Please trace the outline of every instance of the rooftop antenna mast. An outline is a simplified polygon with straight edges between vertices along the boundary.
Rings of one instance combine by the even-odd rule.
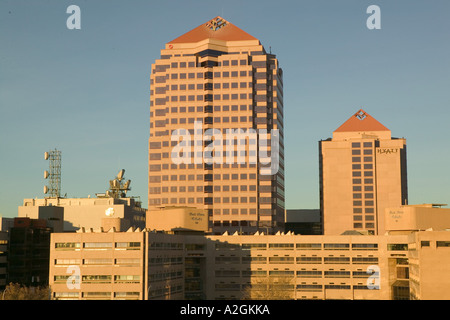
[[[131,180],[127,180],[125,181],[124,177],[125,169],[121,169],[117,175],[114,180],[110,180],[110,188],[106,193],[107,196],[114,198],[122,198],[126,197],[126,195],[127,191],[131,190],[130,186]]]
[[[44,170],[44,178],[49,180],[49,185],[44,187],[44,193],[49,195],[49,197],[57,198],[61,197],[60,192],[61,194],[61,151],[56,149],[51,151],[45,152],[44,157],[45,160],[49,160],[49,170]]]

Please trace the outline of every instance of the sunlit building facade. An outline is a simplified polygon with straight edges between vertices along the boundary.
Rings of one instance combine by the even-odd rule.
[[[407,204],[406,142],[405,138],[395,138],[391,137],[391,131],[363,110],[359,110],[337,129],[333,133],[333,137],[319,142],[320,172],[320,204],[323,227],[323,234],[328,235],[337,235],[349,230],[365,231],[369,234],[384,234],[384,212],[386,208],[398,206]]]
[[[152,65],[150,89],[149,185],[148,206],[149,211],[168,206],[188,206],[206,210],[209,217],[209,230],[216,234],[238,231],[242,233],[253,233],[261,229],[270,234],[283,229],[284,212],[283,76],[276,55],[266,52],[260,41],[221,17],[216,17],[166,44],[159,58]],[[275,150],[272,145],[275,136],[278,143]]]

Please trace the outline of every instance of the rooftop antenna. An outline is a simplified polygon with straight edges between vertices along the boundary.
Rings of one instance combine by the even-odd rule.
[[[109,186],[110,186],[109,190],[107,190],[105,194],[96,194],[98,198],[99,197],[121,198],[125,198],[127,193],[127,191],[131,190],[130,186],[131,182],[131,180],[125,180],[124,177],[125,170],[121,169],[114,179],[109,181]]]
[[[57,198],[61,197],[60,192],[61,194],[61,151],[56,149],[51,151],[45,152],[44,157],[45,160],[49,160],[49,170],[44,170],[44,178],[49,180],[49,185],[44,187],[44,194],[49,194],[49,197]]]

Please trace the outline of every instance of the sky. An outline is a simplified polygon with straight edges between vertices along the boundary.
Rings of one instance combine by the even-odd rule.
[[[69,197],[86,197],[105,192],[110,182],[122,168],[126,178],[131,180],[130,196],[139,196],[146,208],[147,203],[150,73],[152,64],[166,43],[217,16],[222,17],[260,40],[266,49],[277,56],[284,75],[286,209],[319,209],[319,173],[318,141],[331,137],[333,131],[361,108],[390,129],[394,137],[405,137],[407,142],[409,204],[450,203],[450,1],[320,0],[298,1],[234,0],[221,1],[85,0],[0,0],[0,216],[15,217],[25,198],[44,198],[43,187],[49,183],[43,178],[49,164],[44,158],[44,152],[57,149],[62,152],[62,195]],[[71,14],[66,12],[69,5],[77,5],[81,11],[81,29],[68,29],[66,23]],[[380,7],[380,29],[369,29],[366,23],[373,13],[366,10],[371,4]]]

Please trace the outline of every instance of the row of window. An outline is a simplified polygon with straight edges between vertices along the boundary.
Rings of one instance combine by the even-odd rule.
[[[170,102],[178,102],[195,101],[199,101],[228,100],[236,100],[241,99],[239,100],[252,99],[254,94],[250,93],[241,93],[225,94],[219,95],[221,94],[207,95],[187,95],[189,96],[184,95],[176,96],[174,95],[170,96]],[[169,97],[165,98],[155,98],[155,105],[165,105],[169,98]]]
[[[436,246],[437,248],[442,247],[450,247],[450,241],[436,241]],[[430,247],[430,241],[421,241],[421,247]]]
[[[90,298],[93,299],[102,299],[100,298],[109,299],[113,297],[116,299],[137,299],[141,296],[139,292],[80,292],[53,292],[53,298],[57,300],[68,299],[78,299],[81,297],[86,299]]]
[[[233,123],[252,122],[254,118],[253,116],[235,116],[231,117],[225,116],[220,117],[216,117],[198,118],[171,118],[166,120],[158,121],[151,122],[151,129],[154,125],[155,128],[165,127],[168,124],[185,124],[187,123],[192,124],[197,121],[201,121],[205,120],[205,124],[218,123],[227,123],[231,122]]]
[[[254,284],[253,285],[242,285],[242,290],[244,290],[248,287],[251,286],[252,290],[265,290],[269,289],[292,290],[295,288],[299,291],[307,291],[312,292],[321,291],[325,289],[350,290],[352,287],[351,285],[343,284],[329,284],[325,285],[311,284],[299,284],[295,287],[294,285],[278,284],[271,284],[268,289],[266,284]],[[234,283],[219,283],[215,285],[215,291],[234,291],[241,290],[241,285]],[[353,285],[353,289],[358,290],[369,290],[373,289],[375,290],[379,290],[379,286],[370,286],[362,284]]]
[[[192,197],[188,198],[169,198],[153,199],[149,199],[149,205],[170,204],[193,204],[195,203],[200,204],[225,203],[223,204],[234,203],[236,204],[241,203],[257,203],[257,198],[255,197],[211,197],[199,197],[195,198]],[[223,214],[227,214],[230,212],[226,210],[228,209],[223,209]],[[268,202],[264,199],[262,201],[260,197],[260,203],[264,203]],[[272,198],[269,198],[269,202],[272,203]]]
[[[223,209],[214,209],[214,215],[239,215],[237,214],[245,215],[249,214],[252,215],[256,215],[257,211],[256,208],[249,208],[251,209],[244,208],[238,209],[240,208],[236,208],[228,209],[230,208],[225,208]],[[241,226],[247,226],[249,222],[245,221],[214,221],[213,224],[216,227]]]
[[[56,267],[57,266],[61,266],[80,265],[80,264],[87,265],[109,265],[132,266],[139,266],[142,260],[138,258],[129,258],[107,259],[93,258],[91,259],[55,259],[54,263]]]
[[[297,271],[289,270],[272,270],[268,271],[264,270],[243,270],[242,272],[239,270],[215,270],[215,277],[240,277],[242,274],[242,277],[264,277],[269,276],[279,276],[294,277],[295,275],[300,278],[352,278],[366,278],[370,277],[374,273],[360,270],[358,271],[337,271],[331,270],[327,271],[311,270],[306,271],[306,270]]]
[[[92,283],[111,283],[113,279],[115,283],[140,283],[141,279],[140,275],[113,275],[115,276],[109,275],[81,275],[81,283],[85,284]],[[54,283],[67,283],[68,280],[73,278],[73,275],[54,275]]]
[[[252,191],[256,191],[256,185],[231,185],[233,186],[227,185],[222,186],[218,185],[212,186],[205,186],[201,185],[196,187],[192,186],[171,186],[169,192],[169,187],[149,187],[149,194],[157,194],[171,192],[171,193],[180,192],[204,192],[208,193],[213,192],[228,192],[230,191],[235,192],[239,191],[243,192]],[[266,191],[270,193],[270,190]]]
[[[100,250],[109,249],[113,248],[113,242],[84,242],[81,247],[81,242],[56,242],[55,245],[55,249],[60,250],[73,250],[78,249],[78,250],[82,247],[87,250],[95,250],[102,249]],[[114,248],[117,250],[139,250],[141,245],[140,242],[114,242]]]
[[[378,250],[378,243],[354,243],[350,245],[349,243],[324,243],[323,245],[320,243],[268,243],[270,244],[262,243],[245,243],[241,244],[223,243],[216,243],[216,250],[221,249],[231,249],[254,250],[266,250],[267,248],[281,250],[279,249],[290,250],[295,250],[293,249],[302,250],[350,250],[350,248],[353,250]]]
[[[362,171],[364,172],[358,171],[353,171],[352,174],[353,177],[362,177],[362,175],[365,177],[373,177],[373,171]]]
[[[153,274],[149,275],[149,282],[153,282],[166,281],[178,279],[182,278],[183,274],[183,272],[181,271],[171,271],[173,272],[168,271],[168,272]]]
[[[214,110],[219,112],[222,111],[226,112],[231,111],[243,111],[252,110],[252,105],[241,104],[243,105],[225,105],[221,106],[221,105],[208,106],[202,107],[204,106],[182,106],[178,107],[176,106],[168,108],[160,109],[155,109],[154,111],[156,116],[165,116],[169,111],[172,113],[184,113],[188,112],[191,113],[198,112],[202,112],[208,108],[213,108]],[[150,112],[150,116],[154,115]]]
[[[198,174],[196,175],[168,175],[156,176],[161,178],[157,179],[154,181],[150,180],[150,182],[159,182],[157,180],[162,181],[194,181],[195,176],[197,181],[201,181],[205,179],[205,174]],[[251,173],[249,174],[217,174],[211,175],[210,179],[219,180],[256,180],[256,174]],[[155,172],[161,171],[158,168],[159,165],[150,165],[152,166],[157,166],[152,169],[151,167],[150,171]]]
[[[366,200],[365,202],[364,200],[364,205],[367,206],[374,206],[374,201],[370,200]],[[355,201],[353,201],[353,206],[361,206],[363,205],[363,201],[357,200]]]
[[[365,226],[366,229],[373,229],[375,228],[375,224],[374,223],[366,222],[364,226]],[[353,225],[354,228],[358,229],[363,228],[363,223],[355,222]],[[356,221],[356,219],[353,220]]]
[[[352,162],[361,162],[362,158],[364,162],[373,162],[373,157],[371,156],[368,156],[364,157],[352,157]]]
[[[242,81],[240,82],[224,82],[204,83],[206,84],[201,83],[193,84],[194,83],[182,84],[173,84],[159,87],[155,87],[154,92],[156,94],[164,94],[168,91],[183,91],[202,90],[225,89],[237,89],[241,88],[242,89],[249,88],[253,89],[253,82]],[[258,89],[263,89],[263,87],[256,83],[255,88]],[[153,91],[150,91],[151,95],[153,95]],[[264,89],[268,88],[266,85]]]
[[[181,257],[158,257],[154,258],[150,258],[149,260],[151,265],[178,265],[183,264],[183,258]]]
[[[180,79],[184,80],[185,79],[202,79],[223,78],[227,78],[232,77],[232,78],[252,76],[254,71],[239,70],[241,71],[231,71],[199,72],[192,72],[188,73],[184,72],[180,73],[171,73],[164,76],[156,76],[155,79],[159,77],[163,77],[166,79],[176,80]],[[259,72],[255,73],[255,78],[257,78],[256,75],[258,75],[260,72]],[[265,73],[262,72],[261,73],[265,74]]]
[[[323,257],[312,256],[310,257],[296,257],[286,256],[280,257],[276,256],[272,257],[248,256],[250,257],[242,257],[242,264],[248,263],[267,264],[265,263],[274,264],[319,264],[323,263],[328,264],[350,264],[351,261],[353,265],[354,264],[374,264],[378,263],[378,257],[333,257],[335,256]],[[230,257],[215,257],[215,264],[239,264],[241,260],[240,257],[232,256]]]
[[[366,148],[371,148],[373,145],[373,143],[371,142],[363,142],[363,147]],[[352,142],[352,148],[361,148],[361,143],[359,142]]]
[[[373,154],[373,150],[371,149],[363,149],[363,155],[371,155]],[[352,155],[361,155],[361,150],[359,149],[353,149],[352,151]]]
[[[216,62],[218,66],[239,66],[237,65],[244,66],[248,64],[248,63],[247,59],[240,59],[238,60],[235,59],[231,60],[224,60]],[[196,67],[196,63],[192,61],[188,62],[173,62],[170,64],[170,68],[185,68],[187,67],[192,68]],[[263,61],[257,61],[259,62],[263,62],[265,67],[266,63],[267,62]],[[256,64],[257,67],[260,64]],[[169,67],[169,65],[166,66]]]

